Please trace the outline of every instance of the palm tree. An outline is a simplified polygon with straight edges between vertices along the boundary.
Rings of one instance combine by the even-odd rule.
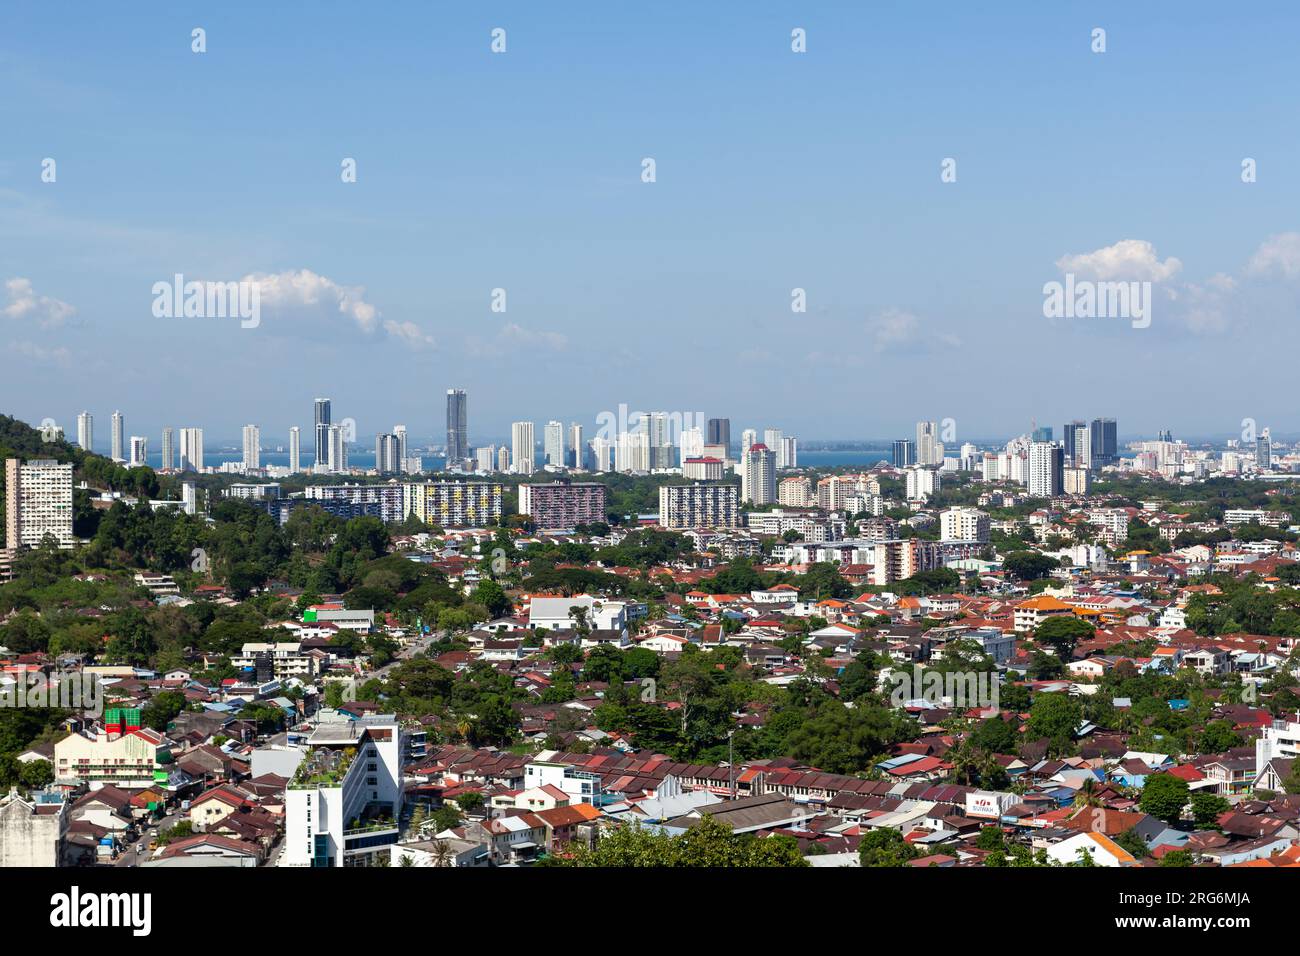
[[[1092,778],[1086,778],[1074,798],[1073,805],[1078,808],[1099,807],[1101,802],[1097,790],[1096,781]]]
[[[415,865],[412,857],[408,854],[403,854],[399,860],[399,865],[402,867],[412,867]]]
[[[435,867],[449,867],[454,854],[445,840],[436,840],[433,845],[432,852],[432,859]]]

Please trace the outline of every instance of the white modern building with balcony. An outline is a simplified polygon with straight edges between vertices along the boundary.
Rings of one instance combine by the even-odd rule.
[[[308,740],[307,753],[286,790],[286,822],[285,847],[281,862],[283,866],[346,867],[377,865],[380,859],[388,860],[391,845],[397,842],[402,804],[401,730],[394,715],[378,715],[354,720],[333,719],[321,722]]]

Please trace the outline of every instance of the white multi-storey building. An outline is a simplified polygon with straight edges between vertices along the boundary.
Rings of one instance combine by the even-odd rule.
[[[741,468],[742,486],[742,498],[745,503],[759,506],[774,503],[776,499],[776,466],[775,453],[764,444],[756,444],[748,447],[742,456]]]
[[[139,467],[147,465],[147,438],[143,436],[131,436],[130,440],[129,467]]]
[[[394,715],[375,715],[354,720],[338,719],[321,721],[308,740],[305,756],[286,789],[284,849],[281,866],[348,867],[376,865],[390,856],[389,846],[398,840],[403,795],[401,766],[402,732]]]
[[[545,464],[553,468],[561,468],[566,466],[564,427],[561,421],[552,420],[547,422],[544,431],[544,448]]]
[[[16,458],[6,459],[5,470],[6,484],[5,547],[10,550],[22,547],[38,547],[49,534],[62,549],[73,546],[73,465],[49,459],[35,459],[24,462]]]
[[[534,422],[514,422],[512,426],[512,434],[511,451],[514,464],[514,472],[518,474],[532,474],[535,470],[535,445]]]
[[[942,484],[941,473],[937,468],[929,467],[913,467],[906,469],[906,495],[910,500],[924,499],[939,492]]]
[[[77,416],[77,424],[78,444],[84,451],[93,451],[93,415],[87,411],[84,411]]]
[[[169,471],[175,467],[175,433],[173,428],[165,427],[162,432],[160,470]]]
[[[253,424],[245,424],[242,431],[242,438],[243,450],[242,463],[245,471],[256,470],[260,468],[260,427]]]
[[[114,461],[121,462],[125,461],[124,454],[125,435],[124,430],[124,419],[120,411],[114,411],[111,420],[111,456]]]
[[[301,429],[297,426],[291,426],[289,434],[289,469],[291,474],[297,474],[301,469]]]
[[[716,484],[694,483],[689,485],[664,485],[659,490],[659,525],[668,529],[711,528],[739,528],[739,488],[734,484]]]
[[[985,543],[989,541],[990,531],[990,519],[988,514],[977,509],[967,508],[951,508],[942,512],[940,517],[941,527],[940,538],[946,541],[971,541]]]
[[[181,471],[200,471],[204,468],[203,445],[203,428],[188,427],[180,429],[180,457],[179,466]]]

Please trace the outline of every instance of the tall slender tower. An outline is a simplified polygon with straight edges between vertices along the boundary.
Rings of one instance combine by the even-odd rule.
[[[260,427],[254,424],[248,424],[243,427],[243,467],[245,471],[260,469]]]
[[[290,428],[289,443],[289,468],[291,473],[296,474],[301,470],[301,447],[300,449],[301,435],[300,429],[297,425]]]
[[[467,395],[463,389],[448,389],[446,411],[447,437],[447,468],[451,468],[469,456],[469,449],[467,437]]]
[[[83,450],[88,452],[93,451],[93,415],[87,411],[84,411],[77,416],[78,440],[78,444]]]
[[[314,450],[315,454],[315,464],[318,469],[328,464],[330,447],[329,440],[331,421],[331,400],[327,398],[316,398],[314,406],[315,440]]]
[[[165,427],[162,432],[161,453],[160,469],[167,472],[175,467],[175,448],[174,429],[170,427]]]
[[[512,426],[512,445],[511,456],[514,462],[514,472],[520,474],[532,474],[535,469],[535,447],[534,422],[514,422]]]
[[[124,447],[125,443],[124,428],[124,419],[120,411],[114,411],[111,420],[111,456],[114,461],[124,461]]]

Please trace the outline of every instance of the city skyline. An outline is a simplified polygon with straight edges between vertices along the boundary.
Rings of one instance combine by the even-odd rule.
[[[602,8],[595,22],[512,4],[495,13],[512,39],[503,55],[490,51],[491,22],[473,10],[368,12],[348,19],[354,50],[347,86],[322,97],[318,79],[338,62],[325,52],[337,22],[271,8],[250,32],[239,10],[205,10],[206,53],[190,51],[191,14],[175,10],[125,11],[110,23],[64,22],[55,11],[29,5],[0,11],[0,30],[27,40],[6,66],[17,94],[0,105],[12,141],[0,163],[0,307],[10,326],[8,408],[30,421],[49,415],[42,395],[57,388],[70,414],[111,393],[148,435],[167,425],[146,410],[165,405],[180,421],[206,418],[219,387],[196,387],[195,361],[211,382],[239,381],[210,430],[225,435],[325,383],[339,406],[380,433],[389,418],[437,434],[429,371],[453,367],[484,435],[502,436],[520,415],[514,381],[545,404],[536,420],[582,421],[591,406],[652,408],[664,400],[662,376],[690,382],[694,406],[743,408],[808,440],[902,436],[909,423],[879,411],[880,427],[860,428],[863,411],[927,378],[926,416],[962,418],[966,435],[1006,433],[1031,394],[1040,420],[1069,421],[1078,401],[1060,381],[1078,377],[1133,429],[1231,434],[1242,417],[1266,420],[1283,407],[1285,386],[1263,379],[1242,399],[1174,390],[1143,370],[1154,355],[1186,380],[1213,380],[1224,347],[1257,336],[1282,353],[1300,344],[1294,321],[1300,265],[1300,178],[1289,174],[1300,143],[1271,102],[1223,95],[1224,88],[1285,90],[1296,10],[1264,3],[1247,19],[1198,8],[1173,25],[1158,11],[1102,2],[1085,9],[950,10],[937,19],[909,9],[783,9],[739,20],[717,10],[692,10],[691,26]],[[1067,274],[1153,283],[1155,319],[1144,329],[1111,319],[1045,319],[1043,287]],[[212,282],[258,277],[262,313],[255,328],[227,320],[155,318],[153,287],[177,276]],[[301,105],[289,136],[282,116],[239,109],[264,82]],[[1160,111],[1102,109],[1172,75],[1180,90]],[[972,387],[968,369],[1014,369],[1015,388]],[[785,394],[792,370],[817,377],[819,401]],[[441,89],[433,95],[438,125],[406,124],[399,119]],[[218,151],[211,149],[211,113],[238,115]],[[147,135],[165,115],[170,129],[165,156]],[[807,52],[791,52],[791,26],[807,30]],[[1109,31],[1103,54],[1088,39],[1099,22]],[[42,157],[57,163],[56,179],[42,181]],[[654,182],[642,180],[644,159],[656,161]],[[160,67],[184,82],[156,83]],[[1101,108],[1106,126],[1082,119]]]

